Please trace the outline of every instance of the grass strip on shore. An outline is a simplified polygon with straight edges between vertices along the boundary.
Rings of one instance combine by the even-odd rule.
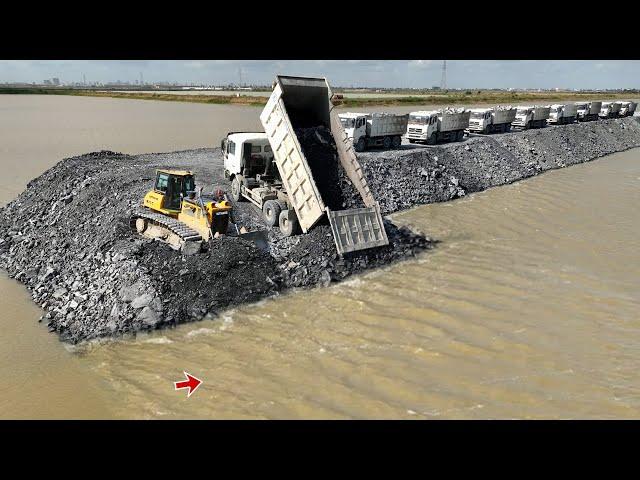
[[[547,103],[558,101],[570,101],[609,100],[622,94],[620,93],[584,93],[560,92],[556,93],[544,92],[505,92],[485,91],[447,92],[423,95],[391,96],[382,95],[378,97],[348,97],[349,93],[342,94],[343,98],[334,102],[337,106],[350,107],[446,105],[502,104]],[[245,95],[182,95],[169,93],[125,92],[55,88],[28,88],[0,87],[0,94],[66,95],[130,99],[212,104],[232,104],[250,106],[263,106],[267,103],[268,97]]]

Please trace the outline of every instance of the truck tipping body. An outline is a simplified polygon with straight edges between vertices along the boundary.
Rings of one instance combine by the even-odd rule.
[[[420,142],[425,142],[428,144],[434,144],[440,141],[461,141],[464,136],[464,132],[469,126],[471,111],[463,108],[456,109],[444,109],[436,111],[418,111],[410,113],[407,133],[407,137],[411,143]]]
[[[591,102],[577,102],[575,103],[577,110],[577,121],[588,121],[597,120],[602,106],[602,101],[593,101]]]
[[[355,150],[359,152],[371,147],[381,147],[385,149],[394,148],[398,148],[401,144],[401,137],[406,131],[409,115],[407,114],[375,113],[359,113],[348,112],[339,114],[339,118],[346,133],[353,143]]]
[[[347,136],[340,120],[331,103],[331,90],[325,78],[292,77],[278,75],[274,84],[273,91],[259,118],[269,139],[276,165],[301,228],[306,233],[326,214],[329,220],[339,254],[381,246],[389,244],[378,204],[373,197],[356,157],[352,142]],[[335,142],[340,165],[361,196],[365,208],[332,211],[327,207],[313,175],[312,169],[304,154],[295,129],[323,126],[330,130]]]
[[[487,134],[495,132],[499,133],[508,132],[511,128],[511,124],[515,118],[516,113],[516,109],[512,107],[507,107],[497,106],[499,107],[471,109],[471,113],[468,130],[471,132]]]
[[[545,127],[550,113],[550,107],[538,106],[517,106],[516,118],[512,125],[521,129],[538,128]]]
[[[565,124],[573,123],[576,121],[577,113],[577,106],[574,104],[555,104],[550,106],[550,111],[548,121],[548,123],[560,125]]]

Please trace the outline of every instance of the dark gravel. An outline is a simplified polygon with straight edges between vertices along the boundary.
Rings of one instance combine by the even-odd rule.
[[[131,156],[105,151],[65,159],[31,182],[20,196],[0,210],[0,266],[29,289],[35,302],[42,307],[48,327],[69,342],[163,327],[200,319],[206,314],[273,295],[290,288],[330,284],[356,273],[416,255],[435,244],[424,236],[385,222],[390,246],[338,257],[328,225],[319,225],[305,235],[283,238],[277,230],[269,231],[270,251],[264,251],[239,238],[225,237],[213,241],[208,253],[184,257],[164,244],[132,234],[127,223],[130,213],[152,186],[156,167],[193,169],[198,185],[206,186],[205,193],[229,186],[222,176],[222,160],[219,148],[188,151]],[[640,146],[640,125],[637,117],[548,128],[509,134],[471,137],[462,142],[428,147],[405,146],[398,150],[361,153],[358,157],[369,185],[385,214],[422,204],[450,200],[466,194],[529,177],[547,170],[583,162],[612,153]],[[345,178],[335,176],[316,162],[338,162],[331,136],[316,128],[300,133],[325,201],[332,208],[348,208],[363,205],[357,193]],[[233,206],[238,223],[254,228],[265,228],[260,212],[246,201]]]
[[[462,142],[430,146],[419,146],[407,145],[398,150],[364,152],[357,155],[374,198],[380,203],[383,215],[417,205],[451,200],[474,192],[524,179],[548,170],[585,162],[609,154],[640,146],[640,117],[630,117],[623,119],[604,120],[561,126],[556,126],[514,133],[468,137]]]
[[[194,256],[183,256],[162,243],[140,237],[129,230],[129,214],[152,186],[156,167],[193,169],[198,185],[205,185],[205,193],[229,186],[222,176],[222,160],[219,148],[189,151],[132,156],[106,151],[65,159],[30,183],[19,197],[0,210],[0,267],[29,288],[33,299],[45,312],[43,319],[64,340],[71,342],[158,328],[195,320],[231,306],[259,300],[293,287],[308,287],[340,280],[354,273],[412,256],[432,245],[427,238],[386,224],[392,245],[374,251],[338,257],[327,226],[319,226],[307,235],[283,238],[276,229],[270,232],[271,251],[260,250],[251,242],[228,236],[212,241],[208,252]],[[253,228],[265,228],[260,212],[247,201],[234,205],[235,221]]]

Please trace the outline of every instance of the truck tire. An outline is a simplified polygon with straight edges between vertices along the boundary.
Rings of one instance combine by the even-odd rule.
[[[285,236],[289,236],[297,234],[299,230],[299,225],[297,217],[293,210],[282,210],[279,215],[279,224],[280,232]]]
[[[437,142],[437,136],[436,132],[433,132],[428,139],[427,142],[428,145],[435,145]]]
[[[356,144],[355,147],[356,152],[363,152],[366,148],[366,143],[363,137],[361,137]]]
[[[263,205],[263,215],[267,224],[272,227],[279,223],[279,217],[281,210],[280,204],[274,200],[267,200]]]
[[[386,135],[383,139],[383,148],[385,149],[389,149],[391,146],[392,142],[391,137],[387,136]]]
[[[509,133],[511,130],[511,124],[505,124],[504,127],[504,131],[505,133]]]
[[[458,141],[459,142],[463,140],[464,136],[464,132],[463,130],[459,130],[456,135],[456,141]]]
[[[397,148],[401,146],[401,142],[402,142],[401,136],[397,135],[398,136],[394,136],[392,140],[392,146],[395,148]]]
[[[241,180],[239,175],[238,175],[233,178],[233,179],[231,183],[231,196],[233,200],[237,202],[242,201],[243,198],[241,194]]]
[[[491,127],[490,125],[486,125],[488,126],[484,127],[482,133],[486,135],[490,133],[491,133]]]

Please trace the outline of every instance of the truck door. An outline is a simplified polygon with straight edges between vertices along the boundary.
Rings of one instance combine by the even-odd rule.
[[[240,170],[244,176],[253,174],[249,170],[251,163],[252,144],[248,142],[244,142],[242,146],[241,168]]]

